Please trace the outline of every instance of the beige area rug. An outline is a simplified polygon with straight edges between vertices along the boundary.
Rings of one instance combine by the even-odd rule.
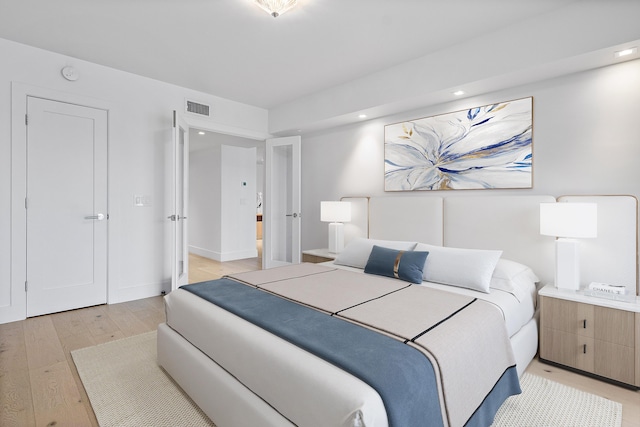
[[[186,426],[215,426],[157,364],[156,353],[156,332],[151,332],[120,340],[78,350],[71,353],[99,423],[103,427],[116,427],[165,426],[169,427]],[[493,427],[572,427],[620,427],[622,420],[622,405],[618,403],[532,375],[526,374],[521,379],[523,393],[508,399],[498,412]]]
[[[155,427],[202,426],[215,426],[208,418],[171,378],[157,365],[156,348],[156,331],[77,350],[71,352],[75,364],[100,426],[105,427],[132,427],[151,426]]]
[[[496,415],[493,426],[508,427],[619,427],[622,423],[622,404],[551,381],[541,377],[525,373],[521,379],[521,387],[523,391],[520,395],[512,396],[503,404]]]

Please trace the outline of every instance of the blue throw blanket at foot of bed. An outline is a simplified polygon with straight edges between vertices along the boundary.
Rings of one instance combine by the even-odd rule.
[[[228,279],[219,280],[184,286],[182,289],[189,291],[219,306],[308,351],[346,371],[373,387],[380,395],[385,405],[390,426],[400,427],[409,426],[443,426],[434,370],[429,360],[419,351],[406,345],[401,342],[367,329]]]
[[[252,323],[340,368],[365,382],[377,391],[385,405],[389,426],[398,427],[443,426],[443,419],[434,367],[424,353],[400,341],[374,331],[230,279],[224,278],[218,280],[189,285],[182,288]],[[472,414],[463,424],[469,427],[483,427],[491,424],[497,410],[508,396],[520,393],[519,382],[515,365],[507,368]]]

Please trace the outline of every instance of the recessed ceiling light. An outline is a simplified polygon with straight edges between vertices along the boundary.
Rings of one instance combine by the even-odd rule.
[[[453,95],[458,96],[464,95],[465,93],[464,91],[460,90],[453,92]]]
[[[365,114],[360,114],[358,117],[361,119],[363,119],[367,117],[367,115]]]
[[[633,47],[631,48],[619,51],[617,51],[614,53],[614,57],[618,58],[621,57],[626,56],[637,53],[637,47]]]
[[[199,131],[198,134],[201,135],[205,135],[205,132],[203,131]]]

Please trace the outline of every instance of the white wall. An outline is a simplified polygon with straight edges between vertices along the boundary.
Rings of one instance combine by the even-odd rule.
[[[212,259],[219,259],[219,254],[221,250],[221,212],[220,205],[221,191],[220,144],[190,153],[190,163],[189,180],[190,184],[189,193],[189,226],[188,230],[189,236],[189,252]]]
[[[327,224],[320,222],[319,208],[321,200],[336,200],[343,196],[378,196],[385,195],[383,177],[383,142],[385,125],[512,99],[534,96],[533,169],[534,188],[523,190],[488,190],[436,192],[445,197],[449,194],[461,195],[546,194],[557,196],[583,194],[629,194],[640,198],[640,169],[637,164],[640,154],[640,59],[585,72],[439,105],[307,135],[302,136],[302,210],[304,214],[302,245],[303,249],[326,247]],[[423,196],[429,192],[394,193],[392,195]]]
[[[223,145],[221,149],[222,158],[221,173],[222,180],[221,184],[221,261],[225,261],[248,258],[257,257],[256,238],[256,148],[246,148]]]
[[[167,167],[166,149],[171,140],[171,110],[183,111],[185,97],[191,97],[210,104],[217,115],[207,123],[207,127],[231,130],[236,134],[267,135],[267,110],[242,104],[57,54],[0,39],[0,57],[3,65],[0,70],[0,175],[0,322],[17,320],[24,311],[24,273],[16,269],[11,271],[11,234],[19,235],[21,231],[11,229],[11,81],[84,97],[112,105],[109,115],[109,303],[117,302],[159,294],[161,290],[166,289],[170,277],[169,244],[169,223],[166,219],[169,193],[166,183],[170,172]],[[75,66],[80,76],[76,82],[69,82],[62,77],[60,70],[67,65]],[[149,195],[151,207],[134,207],[133,195]],[[20,110],[14,114],[25,115]]]

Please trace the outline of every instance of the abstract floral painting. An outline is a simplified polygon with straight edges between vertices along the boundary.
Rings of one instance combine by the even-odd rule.
[[[385,191],[528,188],[532,188],[532,97],[482,106],[460,111],[385,126]]]

